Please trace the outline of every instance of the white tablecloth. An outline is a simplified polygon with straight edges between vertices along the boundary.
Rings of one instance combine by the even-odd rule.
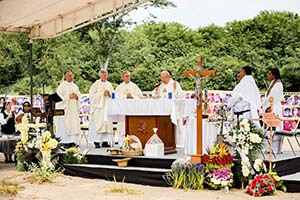
[[[206,149],[211,147],[215,144],[217,139],[217,135],[219,130],[216,123],[214,122],[210,122],[206,119],[203,119],[202,124],[202,154],[206,153]],[[197,145],[196,143],[197,139],[196,118],[191,119],[187,122],[191,124],[186,127],[186,131],[185,150],[185,154],[188,155],[195,155],[197,152]]]
[[[112,99],[107,102],[106,106],[105,117],[106,121],[117,122],[125,122],[125,115],[138,116],[149,116],[154,115],[163,116],[167,116],[169,115],[173,124],[177,125],[177,120],[195,113],[196,107],[196,101],[192,99],[133,99]]]

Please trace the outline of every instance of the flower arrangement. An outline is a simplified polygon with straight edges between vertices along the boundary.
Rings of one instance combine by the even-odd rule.
[[[251,174],[255,174],[252,168],[254,161],[257,157],[257,154],[263,147],[264,132],[259,128],[252,122],[244,118],[239,125],[232,126],[226,134],[225,132],[224,139],[225,143],[229,145],[233,149],[235,157],[237,161],[236,172],[237,180],[241,181],[241,183],[246,183],[249,179]]]
[[[250,195],[254,196],[271,195],[275,193],[276,193],[277,189],[281,190],[286,191],[286,187],[283,184],[276,172],[267,172],[266,166],[263,160],[262,159],[258,159],[256,160],[255,161],[254,166],[253,166],[256,172],[258,173],[250,183],[248,184],[247,189],[247,193]]]
[[[203,161],[206,167],[206,170],[208,174],[207,178],[208,178],[207,182],[206,182],[210,188],[214,189],[218,189],[227,187],[231,187],[233,182],[233,174],[231,171],[231,167],[233,167],[233,157],[234,156],[230,155],[228,147],[224,144],[223,143],[219,145],[217,145],[207,150],[208,154],[203,156]]]
[[[205,178],[205,169],[204,165],[200,163],[192,164],[187,160],[185,159],[176,159],[178,160],[174,161],[171,167],[171,171],[167,173],[165,177],[164,177],[167,183],[177,189],[197,189],[195,190],[203,189],[203,185]]]
[[[78,148],[74,147],[70,147],[72,148],[67,149],[65,155],[64,153],[63,162],[65,164],[80,164],[87,163],[87,160],[85,155],[87,154],[87,151],[83,153],[80,153]]]
[[[231,168],[233,165],[233,156],[229,154],[229,150],[227,146],[223,143],[215,146],[210,149],[207,149],[207,153],[209,154],[203,156],[203,161],[208,169],[213,170],[224,168]]]
[[[18,142],[16,146],[16,150],[17,169],[21,171],[28,170],[32,164],[43,165],[48,166],[46,167],[55,168],[54,164],[58,158],[56,157],[58,149],[58,142],[56,138],[48,131],[44,132],[41,137],[39,133],[35,134],[29,134],[28,131],[31,126],[28,122],[28,117],[24,116],[21,124],[17,125],[17,130],[21,131],[21,141]],[[40,126],[35,126],[39,129]]]

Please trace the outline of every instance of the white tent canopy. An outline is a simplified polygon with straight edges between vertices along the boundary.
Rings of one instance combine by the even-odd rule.
[[[113,15],[138,6],[149,1],[150,0],[0,0],[0,33],[28,33],[30,37],[34,39],[55,37],[82,27]]]

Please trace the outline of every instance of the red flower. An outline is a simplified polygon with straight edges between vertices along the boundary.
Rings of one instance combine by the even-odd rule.
[[[256,183],[253,181],[251,184],[251,188],[254,189],[256,187]]]
[[[258,193],[256,192],[255,191],[254,196],[258,196]]]
[[[268,179],[269,179],[269,174],[268,176],[267,174],[263,176],[263,178]]]
[[[265,191],[261,188],[259,191],[260,194],[263,194],[264,192]]]
[[[253,193],[251,189],[247,191],[249,192],[248,193],[251,195],[253,195]]]
[[[265,186],[265,183],[263,179],[261,180],[260,181],[260,186],[263,187]]]
[[[272,186],[269,184],[267,187],[267,191],[270,192],[273,190]]]
[[[257,176],[256,177],[257,180],[261,180],[262,178],[263,177],[259,175]]]

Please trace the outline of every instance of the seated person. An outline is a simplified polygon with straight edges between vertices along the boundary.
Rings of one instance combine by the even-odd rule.
[[[25,101],[22,106],[22,112],[20,112],[16,118],[16,122],[19,123],[23,122],[22,121],[23,116],[26,116],[30,122],[31,118],[31,104],[27,101]]]
[[[1,131],[1,135],[14,135],[16,131],[15,126],[15,117],[12,111],[12,103],[10,102],[5,102],[1,110],[0,117]],[[0,152],[4,153],[5,159],[5,163],[13,163],[12,155],[14,154],[16,143],[16,141],[15,141],[9,140],[11,141],[0,141]]]

